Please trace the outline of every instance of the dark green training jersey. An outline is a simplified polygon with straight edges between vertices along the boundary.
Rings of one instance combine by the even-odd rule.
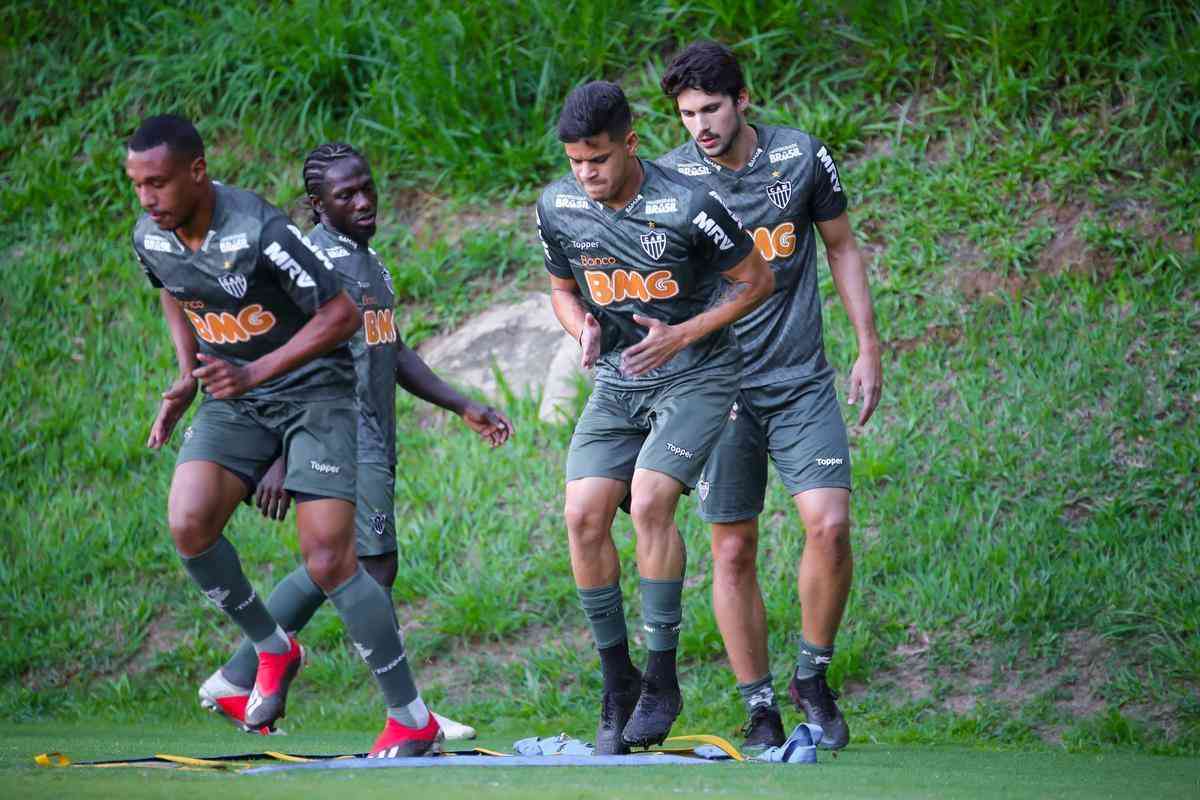
[[[734,172],[712,161],[691,141],[660,158],[657,163],[698,180],[718,190],[745,227],[776,276],[773,295],[734,325],[744,355],[743,386],[752,387],[787,381],[826,377],[831,373],[823,348],[821,309],[816,266],[813,223],[834,219],[846,211],[847,204],[836,166],[825,145],[802,131],[784,127],[756,126],[759,146],[743,169]]]
[[[309,321],[319,307],[339,294],[343,288],[330,263],[281,212],[254,193],[214,183],[216,196],[211,227],[201,247],[194,253],[187,249],[174,232],[160,229],[144,214],[134,228],[133,247],[146,276],[155,288],[165,288],[181,305],[197,336],[199,351],[242,366],[284,345]],[[345,344],[247,392],[245,397],[282,400],[329,399],[353,395],[354,374],[350,351]]]
[[[739,370],[741,357],[731,328],[721,329],[685,348],[663,365],[638,378],[622,376],[619,367],[622,350],[642,340],[648,330],[632,320],[634,313],[676,325],[712,307],[721,293],[721,273],[734,267],[750,253],[754,244],[714,190],[697,181],[642,160],[645,176],[636,198],[617,211],[590,199],[571,173],[546,187],[539,198],[536,214],[548,271],[556,277],[576,280],[586,304],[602,329],[601,351],[595,379],[625,389],[651,389],[698,371],[712,369]]]
[[[357,375],[356,390],[358,405],[358,462],[395,464],[395,378],[397,333],[394,321],[394,292],[391,275],[372,248],[358,244],[352,239],[318,224],[309,234],[309,238],[333,264],[347,291],[362,311],[363,325],[349,343]]]

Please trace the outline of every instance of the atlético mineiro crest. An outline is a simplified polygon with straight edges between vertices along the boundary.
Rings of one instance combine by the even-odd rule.
[[[376,513],[372,515],[370,522],[372,532],[378,537],[384,536],[387,531],[387,527],[388,517],[386,513]]]
[[[766,187],[766,191],[768,198],[773,205],[782,210],[786,208],[790,199],[792,191],[792,181],[778,181],[775,183],[771,184]]]
[[[642,247],[647,254],[656,261],[660,259],[665,251],[667,240],[666,234],[661,231],[654,231],[640,235],[640,242]]]
[[[710,482],[704,480],[698,481],[697,487],[698,493],[701,500],[706,500],[710,492],[711,486]]]
[[[218,279],[222,288],[235,298],[240,299],[245,296],[248,286],[247,280],[244,275],[236,273],[229,273],[231,274],[221,275]]]

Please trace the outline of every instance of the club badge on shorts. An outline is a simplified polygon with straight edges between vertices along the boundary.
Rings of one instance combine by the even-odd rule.
[[[378,537],[384,536],[387,530],[388,514],[381,512],[372,515],[370,522],[372,532]]]
[[[710,481],[702,480],[697,483],[697,489],[700,500],[706,500],[709,494],[711,486]]]

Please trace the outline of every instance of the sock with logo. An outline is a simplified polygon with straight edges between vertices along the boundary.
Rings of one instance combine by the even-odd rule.
[[[630,677],[634,675],[634,667],[629,657],[626,622],[624,614],[621,590],[619,582],[608,586],[587,589],[577,588],[579,600],[591,627],[600,659],[605,691],[614,691],[626,688]]]
[[[643,618],[648,654],[645,677],[649,684],[662,688],[678,688],[676,661],[681,616],[682,578],[668,580],[640,578],[639,582],[642,596]]]
[[[394,612],[389,598],[380,586],[359,566],[353,576],[328,594],[357,650],[366,662],[382,691],[390,713],[406,708],[418,698],[418,692],[404,650],[402,638],[394,622]]]
[[[737,684],[737,688],[745,704],[748,713],[752,713],[757,708],[764,707],[778,711],[778,706],[773,686],[773,676],[769,671],[765,676],[755,681]]]
[[[825,647],[811,644],[802,637],[800,637],[799,656],[795,672],[796,679],[802,680],[825,674],[834,654],[835,649],[833,645]]]
[[[256,648],[265,652],[286,653],[290,648],[290,644],[274,618],[258,596],[244,575],[235,549],[224,536],[220,536],[209,549],[193,557],[180,556],[185,569],[210,601],[224,612],[238,625]]]
[[[285,631],[295,634],[307,624],[325,599],[325,595],[312,580],[305,567],[301,565],[281,581],[272,592],[267,602],[267,609]],[[258,664],[257,655],[253,643],[244,637],[237,650],[221,669],[225,679],[238,686],[249,687],[254,684]]]
[[[679,632],[682,614],[682,579],[658,579],[640,578],[639,583],[642,600],[643,618],[647,646],[650,651],[674,650],[678,647]]]

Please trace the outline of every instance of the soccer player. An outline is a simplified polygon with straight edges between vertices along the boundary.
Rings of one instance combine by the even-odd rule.
[[[832,277],[857,335],[859,355],[850,373],[849,403],[863,400],[857,422],[865,425],[879,401],[881,386],[880,350],[865,268],[846,213],[847,204],[837,168],[825,144],[793,128],[746,124],[748,94],[739,64],[727,47],[702,41],[685,49],[666,70],[660,86],[673,101],[692,140],[660,159],[661,165],[699,180],[721,192],[746,227],[775,274],[775,290],[768,300],[734,325],[745,361],[735,415],[706,465],[698,493],[701,517],[711,523],[714,563],[713,604],[732,667],[750,716],[746,729],[748,748],[783,744],[784,735],[769,668],[765,610],[756,574],[757,518],[763,508],[768,456],[792,495],[807,535],[797,579],[803,629],[798,660],[788,692],[807,719],[825,728],[824,747],[844,748],[850,733],[825,677],[852,580],[849,501],[851,477],[847,437],[833,385],[834,372],[824,356],[813,225],[825,244]]]
[[[413,394],[453,412],[494,447],[506,443],[513,427],[502,413],[466,398],[435,375],[420,357],[402,342],[393,321],[394,294],[390,273],[369,244],[376,231],[377,192],[368,162],[347,144],[329,143],[316,147],[304,162],[303,175],[316,226],[307,235],[333,264],[342,285],[363,312],[363,325],[349,342],[357,375],[358,433],[356,548],[360,564],[390,594],[398,570],[394,504],[396,447],[395,388],[398,383]],[[201,704],[244,726],[244,709],[258,668],[252,644],[245,639],[233,657],[204,683],[200,690]],[[267,607],[287,632],[295,634],[304,627],[326,598],[302,565],[282,580],[267,600]],[[264,516],[279,520],[285,517],[292,498],[284,485],[285,458],[278,458],[256,489],[256,501]],[[435,715],[447,739],[475,735],[460,723]]]
[[[203,143],[190,121],[168,114],[145,119],[129,141],[125,167],[144,213],[134,228],[133,247],[151,284],[156,287],[176,352],[181,375],[163,396],[147,445],[161,449],[202,383],[205,397],[180,447],[168,501],[169,528],[185,568],[207,597],[235,622],[252,643],[258,658],[255,682],[244,712],[247,726],[268,728],[285,713],[286,693],[303,661],[303,650],[279,625],[244,576],[235,549],[222,534],[228,519],[282,449],[287,457],[286,487],[296,496],[300,545],[308,575],[331,600],[380,685],[388,705],[388,722],[372,750],[373,755],[420,754],[435,746],[442,733],[417,694],[387,595],[358,565],[353,546],[357,416],[354,398],[354,364],[346,342],[359,327],[360,314],[325,257],[277,210],[255,194],[216,183],[207,174]]]
[[[551,284],[553,309],[566,331],[581,343],[583,368],[596,367],[596,386],[574,430],[567,459],[565,513],[573,575],[599,651],[604,685],[595,752],[612,755],[663,741],[683,706],[675,668],[686,553],[673,517],[681,492],[694,486],[735,400],[742,359],[729,326],[763,300],[773,287],[769,270],[718,194],[699,182],[639,159],[629,106],[621,89],[613,83],[593,82],[576,88],[566,100],[556,127],[572,171],[543,190],[537,205],[537,218]],[[615,511],[627,498],[634,527],[644,626],[649,654],[644,676],[631,663],[619,579],[619,559],[610,533]]]

